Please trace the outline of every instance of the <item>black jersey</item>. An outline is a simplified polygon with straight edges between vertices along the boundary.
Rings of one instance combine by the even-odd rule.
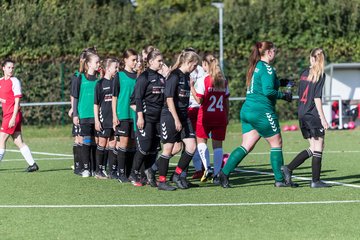
[[[98,81],[96,85],[95,90],[94,104],[99,105],[99,119],[103,128],[112,128],[113,126],[112,119],[113,121],[112,108],[112,100],[113,84],[113,80],[109,80],[104,78],[99,81]]]
[[[163,106],[164,100],[164,88],[165,78],[157,72],[150,69],[145,70],[137,79],[134,92],[136,107],[136,112],[143,112],[145,121],[152,122],[159,122],[160,120],[161,110]]]
[[[298,113],[299,119],[303,119],[304,121],[308,121],[319,124],[320,122],[320,126],[314,126],[314,128],[321,127],[321,122],[318,120],[320,119],[318,111],[317,111],[314,99],[317,98],[322,98],[322,90],[324,85],[325,79],[325,74],[323,74],[317,82],[308,81],[309,67],[301,73],[299,87],[298,91],[299,99]]]
[[[189,105],[190,93],[190,74],[184,74],[180,69],[176,69],[171,72],[165,84],[165,98],[173,98],[174,104],[180,121],[185,121],[187,118],[187,110]],[[165,112],[169,111],[168,107],[165,99],[164,110]]]

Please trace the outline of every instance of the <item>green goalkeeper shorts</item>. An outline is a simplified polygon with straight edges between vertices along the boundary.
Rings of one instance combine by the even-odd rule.
[[[280,128],[278,120],[278,118],[275,112],[271,111],[262,111],[251,109],[247,109],[243,107],[240,113],[241,120],[242,126],[242,134],[244,134],[253,130],[257,131],[261,137],[268,138],[280,133]]]

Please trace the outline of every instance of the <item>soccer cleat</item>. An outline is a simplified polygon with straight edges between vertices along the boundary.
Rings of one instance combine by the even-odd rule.
[[[200,181],[203,182],[207,182],[207,181],[212,179],[213,171],[211,168],[212,167],[208,167],[207,171],[206,169],[205,171],[203,175],[204,176],[202,176]]]
[[[285,183],[289,185],[293,188],[299,187],[299,184],[295,183],[291,180],[292,176],[292,171],[285,165],[281,167],[281,170],[283,173],[285,181]]]
[[[108,177],[101,171],[97,172],[95,172],[95,176],[93,176],[97,179],[107,179]]]
[[[284,178],[286,183],[291,183],[291,181],[292,171],[285,165],[281,167],[281,171],[283,172]]]
[[[217,176],[214,176],[213,180],[212,178],[212,183],[215,185],[220,185],[220,182],[218,174]]]
[[[108,175],[110,179],[118,179],[118,174],[116,170],[112,170]]]
[[[86,177],[90,177],[91,175],[90,171],[88,170],[83,170],[81,174],[81,176],[85,178]]]
[[[140,180],[140,176],[132,172],[129,177],[128,179],[134,186],[138,187],[143,186],[143,185]]]
[[[174,173],[171,179],[173,183],[174,182],[177,186],[178,188],[183,189],[187,189],[188,187],[186,181],[186,179],[182,179],[179,174],[175,173],[175,175]]]
[[[154,173],[153,169],[149,168],[144,171],[146,176],[147,180],[151,187],[158,187],[155,176],[155,171]]]
[[[166,182],[159,182],[158,186],[158,190],[171,191],[177,190],[176,189],[176,187],[171,186]]]
[[[316,182],[311,181],[310,187],[313,188],[323,188],[332,187],[332,185],[326,183],[320,180]]]
[[[80,175],[81,177],[82,170],[81,169],[77,169],[75,168],[73,172],[74,172],[75,175]]]
[[[125,183],[129,182],[129,181],[125,174],[123,173],[119,174],[119,175],[117,180],[121,183]]]
[[[289,183],[275,181],[274,186],[277,187],[289,187],[292,185],[288,184]]]
[[[28,167],[26,170],[26,172],[34,172],[39,170],[39,168],[37,164],[35,162],[33,165]]]
[[[204,171],[201,170],[199,171],[194,172],[193,176],[192,174],[192,179],[201,179],[201,178],[203,175]]]
[[[218,175],[219,183],[219,185],[223,187],[224,188],[231,188],[230,184],[229,183],[229,176],[225,175],[221,170]]]

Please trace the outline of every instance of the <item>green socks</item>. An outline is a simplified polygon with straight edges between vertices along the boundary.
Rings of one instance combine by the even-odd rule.
[[[230,172],[234,170],[237,166],[243,159],[248,153],[246,149],[244,147],[240,146],[233,151],[227,161],[223,169],[222,170],[223,173],[228,176],[230,173]]]
[[[274,173],[275,181],[280,182],[282,182],[284,179],[281,171],[281,167],[284,163],[283,158],[282,148],[271,148],[270,155],[270,162]]]

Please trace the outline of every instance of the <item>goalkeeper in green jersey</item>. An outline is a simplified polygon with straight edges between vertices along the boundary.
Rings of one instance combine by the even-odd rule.
[[[276,48],[272,42],[265,41],[256,43],[253,47],[249,60],[249,67],[247,72],[246,81],[247,90],[246,99],[240,114],[242,126],[242,144],[232,152],[226,164],[219,174],[219,179],[222,187],[229,188],[229,175],[253,148],[261,137],[265,138],[271,147],[270,154],[270,161],[274,174],[276,187],[285,187],[293,185],[292,183],[285,183],[282,175],[281,168],[283,164],[282,141],[278,119],[275,109],[277,99],[283,99],[289,102],[293,99],[291,92],[283,92],[279,91],[280,83],[276,75],[276,70],[269,64],[274,60],[276,53]]]

